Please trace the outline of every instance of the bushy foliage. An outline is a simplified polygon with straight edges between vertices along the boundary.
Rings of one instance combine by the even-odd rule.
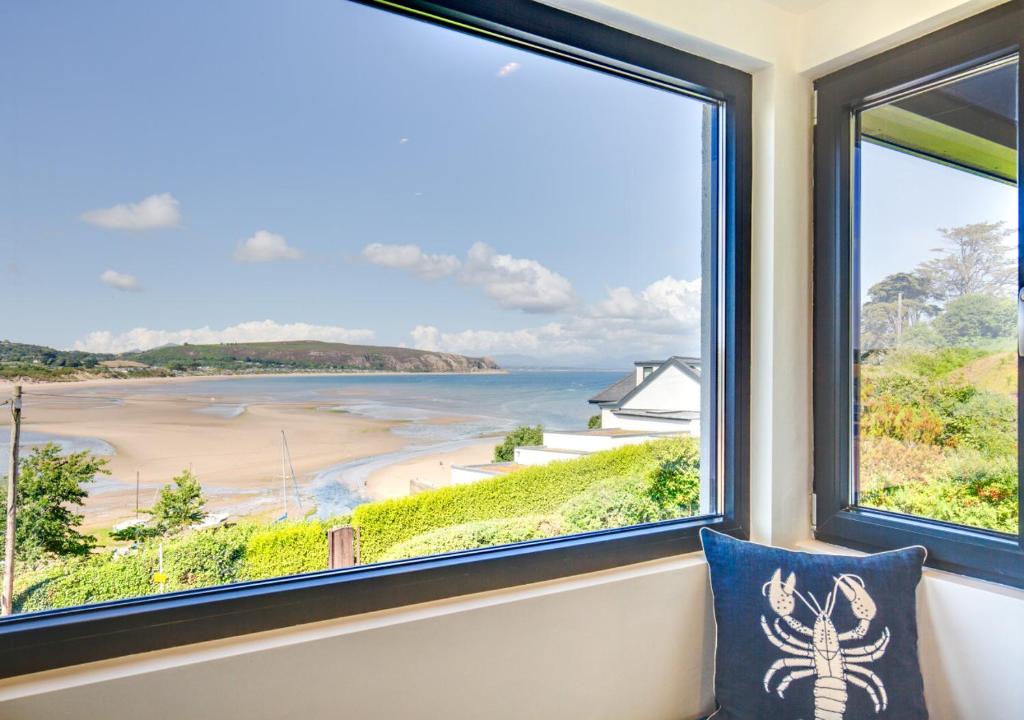
[[[231,583],[251,578],[246,572],[251,544],[258,528],[253,523],[228,527],[223,527],[194,532],[170,543],[165,543],[164,570],[169,576],[167,590],[185,589]],[[146,551],[151,552],[159,543],[149,543]]]
[[[898,369],[910,374],[932,379],[939,379],[954,371],[962,368],[985,354],[982,349],[971,347],[943,347],[925,352],[911,350],[892,352],[885,357],[886,365],[893,369]]]
[[[879,361],[862,369],[859,476],[860,504],[934,519],[1014,533],[1018,517],[1016,457],[1017,448],[1015,382],[993,381],[993,373],[1014,372],[1014,360],[1002,363],[1002,353],[975,346],[918,352],[906,349],[888,354]],[[1004,388],[1002,393],[989,388]]]
[[[327,553],[326,532],[332,526],[313,520],[268,527],[257,532],[250,538],[245,555],[244,572],[246,579],[262,579],[327,569]]]
[[[970,343],[1008,336],[1013,333],[1016,327],[1016,303],[1012,298],[994,296],[985,294],[973,294],[958,297],[949,301],[941,314],[935,319],[933,326],[949,344]]]
[[[159,566],[159,546],[163,545],[164,569],[169,578],[163,589],[167,592],[213,586],[325,569],[327,565],[326,529],[348,522],[348,517],[323,522],[314,520],[303,522],[275,525],[242,524],[196,531],[163,541],[154,540],[144,543],[122,555],[107,553],[50,565],[39,570],[20,573],[17,577],[16,594],[16,609],[21,612],[71,606],[155,594],[161,589],[152,579]]]
[[[592,416],[588,419],[588,429],[602,429],[602,416],[600,413]]]
[[[561,534],[624,526],[685,515],[694,504],[699,493],[699,447],[693,438],[679,438],[628,446],[577,459],[528,468],[470,485],[453,486],[404,498],[360,506],[352,517],[268,525],[248,524],[187,532],[171,539],[145,541],[122,555],[98,554],[18,574],[16,608],[21,612],[70,606],[154,594],[161,589],[152,579],[159,565],[159,546],[163,545],[164,571],[168,576],[163,591],[191,589],[321,570],[327,566],[326,530],[350,522],[361,529],[361,561],[365,563],[524,541]]]
[[[189,468],[172,479],[172,483],[160,489],[159,498],[150,512],[156,525],[164,531],[175,532],[202,521],[207,515],[204,509],[205,501],[198,479]]]
[[[421,534],[393,546],[378,559],[382,561],[396,560],[484,547],[520,542],[559,535],[562,531],[558,517],[538,516],[476,521],[455,526],[439,528]]]
[[[664,513],[648,493],[648,480],[642,477],[622,477],[605,481],[567,501],[559,511],[565,533],[585,532],[652,522],[662,519]]]
[[[680,445],[677,455],[662,461],[652,474],[647,492],[651,499],[663,513],[667,513],[670,518],[694,513],[699,504],[700,490],[700,449],[696,441]]]
[[[99,555],[65,561],[34,572],[18,575],[16,579],[15,609],[18,613],[73,606],[118,599],[148,595],[158,591],[152,580],[152,575],[157,569],[157,553],[148,549],[132,555],[116,559],[106,555]]]
[[[494,462],[509,462],[513,460],[515,447],[538,446],[543,444],[543,428],[540,424],[536,426],[519,426],[507,435],[502,443],[494,448]]]
[[[859,469],[861,489],[878,489],[903,484],[925,483],[934,479],[946,462],[947,451],[937,446],[917,443],[907,443],[888,437],[862,437],[859,443],[860,454]]]
[[[98,474],[110,474],[106,468],[107,460],[84,452],[61,455],[59,445],[48,443],[34,449],[30,455],[19,463],[20,470],[17,491],[16,554],[20,560],[38,560],[45,556],[80,556],[88,554],[96,540],[93,536],[80,533],[78,529],[84,517],[73,510],[82,506],[88,494],[86,487]],[[0,547],[2,549],[6,524],[6,512],[0,512]],[[7,482],[0,482],[0,507],[6,507]]]
[[[376,562],[398,544],[432,530],[479,521],[554,514],[570,500],[604,482],[619,478],[650,480],[652,473],[666,461],[683,456],[697,457],[696,441],[690,438],[663,440],[596,453],[579,459],[555,462],[542,466],[531,467],[468,485],[452,486],[411,496],[359,506],[353,513],[352,523],[360,528],[363,563]]]
[[[1017,533],[1019,510],[1016,500],[1018,478],[1015,459],[994,460],[977,453],[957,453],[943,466],[936,468],[937,476],[927,482],[907,482],[885,486],[871,485],[862,488],[860,503],[866,506],[926,517],[938,520],[1012,533]]]

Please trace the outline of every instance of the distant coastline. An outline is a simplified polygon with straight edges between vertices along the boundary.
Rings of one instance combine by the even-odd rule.
[[[68,350],[0,340],[0,378],[25,383],[140,379],[151,380],[185,377],[206,378],[289,375],[446,374],[499,372],[503,369],[493,359],[403,347],[361,345],[316,341],[251,342],[208,345],[183,344],[115,354]]]
[[[318,370],[266,371],[191,373],[179,373],[163,375],[149,375],[142,373],[115,375],[86,374],[67,376],[61,379],[21,377],[17,378],[0,378],[0,388],[7,388],[18,384],[36,387],[80,385],[83,386],[116,385],[127,383],[156,383],[183,382],[201,380],[225,380],[247,378],[263,378],[305,376],[315,377],[350,376],[370,377],[375,376],[418,376],[503,375],[509,373],[508,369],[488,369],[461,371],[398,371],[364,370],[353,369],[332,371]]]

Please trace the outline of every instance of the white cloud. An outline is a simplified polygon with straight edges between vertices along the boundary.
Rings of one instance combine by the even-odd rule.
[[[122,291],[138,291],[142,289],[136,277],[128,274],[121,273],[109,268],[100,275],[101,282]]]
[[[625,287],[610,289],[605,300],[576,312],[564,321],[514,330],[469,329],[456,332],[443,332],[431,325],[419,325],[411,332],[412,344],[418,348],[474,355],[522,354],[545,358],[600,362],[613,358],[648,356],[659,357],[681,354],[698,354],[700,350],[701,279],[689,281],[668,276],[637,292]]]
[[[506,331],[484,330],[467,330],[447,334],[432,326],[419,325],[411,331],[412,345],[418,349],[439,351],[476,356],[506,353],[522,353],[549,356],[586,355],[593,349],[578,339],[562,324],[550,323],[540,327]]]
[[[500,68],[496,75],[499,77],[506,77],[510,75],[520,69],[520,64],[516,62],[509,62]]]
[[[499,254],[490,246],[478,241],[469,250],[462,275],[463,282],[483,287],[486,293],[502,307],[521,310],[530,313],[548,313],[564,311],[575,303],[574,291],[568,279],[534,260]]]
[[[413,244],[397,245],[387,245],[379,243],[374,243],[365,247],[362,253],[365,259],[376,265],[392,268],[404,269],[420,277],[427,279],[434,279],[453,274],[458,270],[461,264],[455,256],[436,254],[432,255],[424,253],[419,246]]]
[[[437,327],[431,326],[418,325],[410,333],[412,340],[412,346],[417,349],[435,351],[440,349],[441,334]]]
[[[283,236],[264,230],[260,230],[245,240],[238,243],[234,255],[234,259],[239,262],[258,263],[300,259],[303,255],[302,251],[294,247],[288,245]]]
[[[94,331],[74,343],[73,349],[94,352],[118,353],[133,350],[143,350],[170,344],[204,344],[298,340],[316,340],[329,342],[358,343],[371,342],[374,338],[374,332],[366,329],[350,329],[334,326],[313,325],[305,323],[280,324],[271,320],[245,322],[222,329],[212,329],[207,326],[193,329],[171,330],[159,330],[144,328],[136,328],[123,333],[115,334],[110,331]]]
[[[471,246],[464,262],[451,255],[427,254],[416,244],[390,245],[375,243],[366,246],[362,253],[365,259],[376,265],[406,270],[422,278],[435,279],[452,275],[462,269],[459,278],[464,284],[482,287],[485,293],[504,308],[521,310],[530,313],[550,313],[563,311],[574,305],[576,298],[569,280],[534,260],[501,254],[485,243],[477,242]]]
[[[590,316],[598,318],[617,319],[636,321],[647,327],[692,331],[699,328],[701,316],[701,278],[689,281],[668,276],[651,284],[638,293],[624,287],[610,288],[606,299],[591,308]]]
[[[85,222],[102,228],[124,230],[139,230],[174,227],[180,225],[181,217],[178,200],[168,193],[149,196],[137,203],[119,204],[112,207],[93,210],[82,213],[81,219]]]

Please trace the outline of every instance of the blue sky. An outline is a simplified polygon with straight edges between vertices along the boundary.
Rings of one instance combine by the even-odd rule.
[[[581,360],[604,357],[600,316],[623,331],[627,356],[657,339],[659,352],[695,351],[695,321],[667,329],[665,320],[699,312],[699,293],[680,283],[699,279],[701,105],[696,101],[340,0],[291,5],[279,2],[153,3],[5,3],[0,18],[2,53],[0,220],[8,284],[18,301],[1,334],[14,340],[115,351],[159,341],[317,336],[383,344],[413,344],[470,353],[519,353]],[[665,278],[661,317],[636,318],[641,292]],[[226,334],[222,330],[253,321],[261,324]],[[212,334],[181,334],[206,327]]]
[[[1017,188],[986,178],[869,143],[863,143],[861,157],[861,292],[863,300],[872,285],[891,273],[912,271],[917,265],[934,257],[932,249],[944,245],[937,228],[950,228],[978,222],[1005,222],[1008,228],[1017,229]]]
[[[556,363],[615,367],[635,357],[698,352],[700,310],[700,102],[342,0],[303,2],[38,2],[15,0],[0,5],[0,280],[15,304],[4,318],[0,338],[114,352],[168,343],[309,338],[413,346],[471,354],[525,355]],[[992,219],[1014,208],[974,201],[989,191],[938,178],[916,185],[885,170],[876,185],[879,242],[908,243],[890,258],[896,271],[933,240],[936,226]],[[893,204],[897,191],[919,191],[921,207],[911,233],[905,208]]]

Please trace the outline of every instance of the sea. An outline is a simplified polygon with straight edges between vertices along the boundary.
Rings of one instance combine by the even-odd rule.
[[[623,372],[596,370],[557,370],[544,369],[472,374],[349,375],[252,376],[195,380],[187,383],[131,383],[131,394],[211,398],[209,403],[198,403],[194,412],[229,418],[240,416],[253,403],[312,403],[325,412],[345,412],[372,418],[403,421],[390,431],[410,439],[409,446],[398,452],[354,460],[319,469],[308,486],[320,517],[334,517],[368,500],[361,491],[365,479],[378,468],[418,456],[454,450],[488,436],[497,436],[521,424],[542,425],[548,429],[580,429],[597,410],[587,400],[619,379]],[[58,442],[65,453],[85,450],[108,456],[114,450],[100,439],[28,433],[22,438],[26,448],[49,441]],[[110,386],[94,389],[83,387],[76,395],[110,396]],[[459,416],[461,422],[433,424],[430,419]],[[8,451],[5,437],[0,442],[0,457],[5,463]]]

